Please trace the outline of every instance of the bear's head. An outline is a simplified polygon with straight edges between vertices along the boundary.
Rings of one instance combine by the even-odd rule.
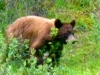
[[[74,43],[76,40],[74,34],[73,29],[75,26],[75,20],[73,20],[69,23],[65,22],[62,22],[58,19],[56,19],[55,22],[55,27],[58,28],[58,33],[56,39],[57,37],[60,41],[61,40],[66,43],[70,41],[72,41]]]

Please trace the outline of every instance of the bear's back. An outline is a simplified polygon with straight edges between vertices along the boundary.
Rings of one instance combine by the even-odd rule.
[[[55,19],[49,19],[41,17],[35,16],[25,16],[27,17],[22,17],[18,19],[13,23],[10,25],[9,26],[7,30],[7,36],[8,36],[12,33],[14,37],[20,37],[18,36],[22,35],[23,39],[30,39],[34,38],[34,39],[38,37],[46,37],[47,35],[47,38],[50,32],[51,28],[52,27],[56,26],[54,25]]]

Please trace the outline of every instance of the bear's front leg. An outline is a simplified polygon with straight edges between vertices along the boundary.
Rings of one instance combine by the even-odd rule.
[[[38,49],[42,47],[41,46],[45,43],[41,40],[37,39],[37,40],[34,41],[36,42],[31,43],[30,49],[30,53],[32,53],[32,50],[36,50],[34,55],[37,59],[37,65],[43,64],[44,59],[43,58],[43,57],[40,53],[40,49]]]

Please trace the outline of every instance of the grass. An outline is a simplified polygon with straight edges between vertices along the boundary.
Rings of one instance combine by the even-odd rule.
[[[43,9],[45,9],[47,14],[45,14],[46,17],[51,18],[59,18],[63,21],[67,21],[68,22],[72,20],[74,17],[76,20],[76,26],[74,30],[77,38],[77,42],[74,44],[69,43],[66,45],[64,45],[64,49],[62,51],[62,57],[60,58],[60,62],[59,66],[51,67],[50,65],[46,64],[45,63],[42,67],[41,65],[37,68],[35,67],[36,59],[33,57],[30,58],[26,60],[27,59],[23,59],[27,54],[24,53],[27,47],[27,44],[21,45],[15,38],[8,49],[8,47],[5,41],[4,28],[6,28],[8,24],[9,24],[15,20],[17,18],[21,16],[23,16],[33,13],[31,12],[32,8],[36,5],[32,5],[34,2],[30,0],[31,1],[24,0],[17,2],[17,0],[13,1],[9,0],[11,2],[8,2],[6,6],[5,2],[1,3],[3,7],[0,7],[0,48],[0,75],[40,75],[100,75],[100,34],[100,28],[99,24],[100,24],[99,20],[94,12],[95,12],[100,5],[99,4],[100,1],[98,0],[94,1],[96,0],[69,0],[71,1],[63,0],[58,0],[56,1],[54,0],[53,4],[51,7],[49,6],[50,2],[48,1],[44,1],[46,5],[41,4],[41,0],[37,5],[38,6],[40,2],[41,5],[40,6],[43,6]],[[38,8],[39,9],[35,11],[37,12],[42,8],[39,7]],[[26,67],[28,62],[28,65],[29,63],[30,67]],[[48,70],[48,65],[50,68],[49,72]],[[15,8],[11,9],[12,8],[11,5]],[[15,5],[17,6],[13,5],[11,4],[17,4]],[[51,9],[47,11],[48,8]],[[29,6],[29,10],[28,8]],[[96,13],[98,13],[97,11]],[[4,7],[6,8],[3,8]]]

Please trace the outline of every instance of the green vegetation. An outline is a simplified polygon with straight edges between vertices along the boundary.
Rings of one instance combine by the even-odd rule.
[[[53,1],[45,0],[4,0],[0,0],[0,75],[100,75],[100,28],[99,24],[100,24],[99,20],[100,16],[99,13],[100,9],[100,0],[51,0]],[[21,45],[17,39],[13,39],[9,46],[7,45],[5,37],[5,32],[7,25],[11,23],[16,19],[19,17],[27,15],[32,15],[30,14],[34,14],[47,17],[50,18],[59,18],[63,21],[65,21],[70,22],[73,18],[76,19],[76,26],[74,30],[77,38],[77,42],[74,44],[69,43],[66,45],[64,45],[64,49],[62,51],[62,56],[61,56],[59,65],[54,67],[51,67],[51,64],[45,64],[51,60],[49,58],[46,63],[42,66],[41,64],[37,69],[35,65],[36,61],[36,58],[32,56],[29,59],[28,56],[29,56],[27,51],[28,45],[27,46],[27,41],[25,41],[25,44]],[[54,31],[51,35],[55,35]],[[52,45],[51,47],[56,47]]]

